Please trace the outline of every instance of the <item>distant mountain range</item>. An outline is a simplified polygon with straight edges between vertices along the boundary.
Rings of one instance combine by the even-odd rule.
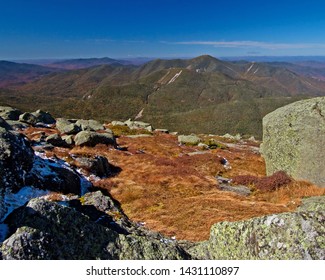
[[[0,102],[20,108],[25,111],[41,108],[50,111],[57,116],[93,118],[105,121],[133,118],[143,109],[141,120],[147,121],[158,127],[164,127],[182,132],[200,132],[222,134],[227,132],[254,135],[261,138],[261,120],[264,115],[279,107],[300,99],[325,95],[325,63],[312,61],[296,62],[267,62],[225,61],[206,55],[190,59],[157,59],[141,65],[135,65],[131,62],[111,59],[110,58],[69,60],[52,63],[51,67],[33,66],[24,72],[20,69],[27,64],[12,64],[7,82],[11,87],[6,86],[6,76],[1,76],[3,89],[0,93]],[[0,62],[0,73],[5,72],[4,68]]]
[[[65,69],[71,70],[76,69],[80,69],[87,68],[100,65],[125,65],[134,64],[130,61],[122,60],[118,60],[106,57],[102,58],[97,58],[77,59],[61,60],[46,65],[46,66],[51,67]]]
[[[48,74],[61,71],[60,70],[38,65],[23,63],[17,63],[6,61],[0,61],[0,87],[5,87],[16,86],[24,84],[29,82],[34,81]]]

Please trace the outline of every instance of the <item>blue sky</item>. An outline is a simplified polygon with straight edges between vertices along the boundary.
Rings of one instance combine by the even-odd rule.
[[[151,1],[145,0],[26,0],[0,0],[0,59],[22,59],[100,57],[106,56],[116,58],[139,57],[191,57],[203,54],[209,54],[216,57],[231,56],[248,56],[325,55],[325,1],[303,1],[283,0],[265,1],[249,0],[245,1],[229,0],[218,1],[208,0],[188,1],[178,0]]]

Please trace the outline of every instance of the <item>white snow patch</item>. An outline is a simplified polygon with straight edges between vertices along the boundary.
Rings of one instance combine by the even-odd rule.
[[[252,73],[256,74],[258,72],[259,68],[259,67]]]
[[[175,74],[174,76],[167,84],[173,83],[180,75],[182,73],[182,69],[181,71]]]
[[[49,176],[54,176],[58,175],[49,167],[64,168],[70,170],[71,172],[75,171],[78,173],[80,180],[80,187],[81,195],[83,195],[88,192],[88,190],[91,185],[89,178],[88,178],[82,173],[80,169],[74,170],[68,163],[61,159],[55,158],[49,158],[45,155],[41,153],[37,152],[35,152],[36,156],[34,163],[33,170],[31,171],[34,171],[44,177]]]
[[[8,216],[11,212],[18,208],[22,206],[30,200],[34,198],[43,197],[46,199],[51,192],[47,190],[43,190],[36,188],[32,186],[25,186],[16,193],[12,193],[9,189],[6,189],[6,192],[0,197],[1,201],[0,210],[0,243],[7,237],[8,233],[8,225],[4,224],[3,222]],[[34,172],[43,176],[54,176],[58,175],[49,167],[58,167],[65,168],[70,170],[74,170],[70,165],[64,161],[60,159],[56,158],[48,158],[44,153],[35,152],[34,164],[31,172]],[[92,185],[90,180],[97,180],[101,179],[93,175],[87,177],[79,170],[75,170],[79,174],[80,180],[80,187],[81,195],[83,195],[89,191],[89,189]],[[68,206],[69,197],[61,194],[62,200],[60,203],[62,205]]]
[[[83,169],[76,169],[77,172],[80,176],[80,188],[81,196],[85,195],[89,190],[89,189],[92,185],[91,181],[97,181],[102,179],[92,174],[90,176],[86,176],[82,170]]]
[[[34,198],[40,197],[49,194],[49,191],[45,190],[41,190],[37,188],[30,186],[26,186],[22,188],[16,193],[12,193],[8,188],[4,196],[2,204],[2,214],[0,218],[0,222],[3,222],[8,215],[14,210],[19,207],[22,206],[31,199]]]

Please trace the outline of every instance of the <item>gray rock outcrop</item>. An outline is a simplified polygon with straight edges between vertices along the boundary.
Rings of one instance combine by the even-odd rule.
[[[75,143],[75,145],[80,146],[90,146],[92,147],[98,144],[115,145],[116,145],[115,137],[111,131],[108,130],[104,133],[99,133],[91,131],[82,131],[77,134],[74,139]]]
[[[81,180],[80,176],[74,169],[69,166],[63,161],[59,159],[44,159],[38,156],[36,156],[34,160],[32,169],[26,178],[26,184],[31,185],[40,189],[44,189],[58,192],[80,194],[81,192]]]
[[[194,135],[179,135],[178,137],[178,141],[180,144],[191,145],[198,145],[201,141],[201,140],[198,136]]]
[[[61,134],[75,134],[79,132],[81,130],[79,126],[74,123],[71,122],[66,119],[62,118],[58,118],[56,121],[56,127]]]
[[[189,252],[201,259],[272,259],[277,260],[292,259],[308,259],[325,260],[325,229],[324,225],[325,221],[325,214],[324,210],[314,211],[308,211],[312,205],[319,204],[319,201],[315,202],[306,199],[304,203],[307,204],[309,209],[302,209],[298,212],[277,214],[236,222],[224,222],[218,223],[212,226],[210,234],[210,239],[190,248]]]
[[[19,121],[32,125],[35,125],[37,122],[37,117],[30,113],[26,112],[22,114],[19,117]]]
[[[83,120],[81,119],[76,121],[76,125],[77,125],[82,129],[80,130],[87,131],[92,131],[103,130],[105,129],[103,125],[99,122],[95,120]]]
[[[40,110],[38,110],[36,111],[32,113],[30,113],[36,117],[36,121],[37,123],[50,124],[54,124],[56,121],[52,116],[50,113]]]
[[[0,128],[2,128],[5,130],[3,131],[13,130],[12,126],[1,117],[0,118]]]
[[[4,200],[5,196],[8,192],[16,192],[20,190],[24,185],[28,172],[30,172],[33,166],[34,153],[28,141],[21,135],[10,130],[10,126],[2,119],[0,117],[0,188],[0,221],[4,216],[7,210],[6,209]]]
[[[143,129],[148,131],[151,132],[153,131],[153,128],[151,124],[140,121],[133,121],[130,119],[124,122],[125,126],[126,125],[131,129]]]
[[[18,119],[15,118],[19,111],[15,109],[12,109],[15,111],[10,111],[10,112],[13,117],[9,119],[12,120],[18,120],[21,122],[26,123],[33,126],[37,124],[41,124],[50,125],[55,123],[55,119],[52,117],[50,113],[39,110],[36,111],[31,113],[27,112],[23,113],[20,114]]]
[[[12,131],[6,130],[6,125],[0,128],[0,193],[4,191],[5,188],[9,188],[16,191],[23,185],[27,173],[32,169],[34,157],[34,153],[28,141],[21,135]]]
[[[175,242],[163,240],[158,234],[157,238],[145,234],[141,236],[131,232],[124,234],[119,233],[113,229],[102,225],[97,222],[92,220],[87,214],[84,214],[73,208],[64,206],[54,202],[50,202],[40,198],[30,200],[27,205],[18,209],[9,216],[7,220],[11,234],[3,243],[0,249],[3,259],[7,260],[20,259],[28,260],[29,259],[85,259],[188,259],[189,257]],[[92,205],[80,206],[88,208]],[[101,215],[107,215],[103,211]]]
[[[6,120],[8,120],[17,121],[22,113],[20,110],[7,106],[0,106],[0,117],[1,117]]]
[[[52,134],[48,136],[48,137],[44,140],[48,143],[54,146],[61,147],[65,147],[69,145],[61,138],[61,136],[55,133],[56,134]]]
[[[100,156],[97,156],[93,157],[77,157],[75,160],[75,164],[76,166],[85,170],[90,173],[102,178],[108,177],[113,174],[114,171],[114,167],[110,164],[109,163],[106,157]]]
[[[263,118],[263,142],[261,150],[266,162],[267,175],[270,175],[277,171],[282,170],[294,178],[308,180],[320,186],[325,187],[325,115],[325,97],[320,97],[296,102],[278,109]]]

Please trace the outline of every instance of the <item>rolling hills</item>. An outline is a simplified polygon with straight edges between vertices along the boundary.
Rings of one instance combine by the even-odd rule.
[[[16,86],[24,84],[28,82],[34,81],[48,74],[60,71],[59,69],[42,66],[38,65],[23,63],[16,63],[8,61],[0,61],[0,88],[5,87]]]
[[[190,59],[154,60],[139,66],[114,63],[49,74],[11,90],[1,90],[0,95],[0,103],[14,106],[26,111],[41,108],[49,111],[57,116],[93,118],[105,121],[134,118],[142,111],[141,120],[152,123],[156,127],[164,127],[182,132],[211,133],[215,134],[234,133],[248,134],[260,138],[262,133],[261,120],[263,116],[277,108],[300,99],[325,95],[325,82],[314,78],[315,74],[310,75],[310,66],[298,65],[287,63],[259,63],[243,61],[232,62],[220,60],[210,56],[206,55]],[[319,68],[319,77],[323,70]]]

